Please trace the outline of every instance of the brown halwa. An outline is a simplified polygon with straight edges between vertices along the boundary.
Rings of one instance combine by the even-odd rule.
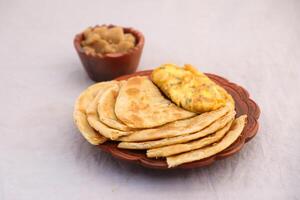
[[[124,33],[124,32],[123,28],[119,27],[112,27],[110,28],[106,26],[99,26],[101,27],[90,28],[92,27],[87,28],[83,33],[84,37],[84,39],[81,43],[82,46],[84,51],[89,54],[100,54],[115,53],[119,53],[126,52],[135,46],[136,39],[135,38],[131,33]]]

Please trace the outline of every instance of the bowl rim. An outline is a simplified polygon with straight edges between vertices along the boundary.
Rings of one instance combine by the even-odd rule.
[[[95,53],[97,54],[86,53],[81,46],[81,42],[83,39],[83,32],[81,32],[75,35],[74,40],[73,39],[74,46],[77,52],[84,54],[89,57],[97,58],[101,59],[106,58],[118,58],[130,55],[137,51],[138,51],[143,48],[145,41],[144,35],[138,30],[131,27],[130,27],[117,26],[122,28],[123,28],[124,32],[133,34],[135,38],[136,38],[138,42],[137,43],[134,47],[130,49],[126,52],[118,53],[111,53],[103,54]],[[90,28],[94,28],[99,27],[106,26],[110,28],[113,27],[118,27],[116,26],[118,25],[108,24],[110,25],[103,24],[101,25],[89,26]]]

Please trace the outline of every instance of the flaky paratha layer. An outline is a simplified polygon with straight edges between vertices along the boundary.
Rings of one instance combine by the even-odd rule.
[[[165,124],[171,122],[183,119],[189,118],[196,115],[196,114],[185,110],[177,106],[169,100],[164,97],[159,90],[148,77],[137,76],[131,78],[125,83],[121,87],[116,101],[115,108],[115,113],[118,119],[128,126],[132,128],[151,128],[160,126]]]

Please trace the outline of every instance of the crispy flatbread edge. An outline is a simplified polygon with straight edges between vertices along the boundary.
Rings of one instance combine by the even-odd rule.
[[[150,149],[159,148],[165,146],[174,145],[176,144],[189,142],[189,141],[198,139],[205,136],[213,133],[224,127],[227,123],[234,119],[235,113],[236,115],[235,111],[229,111],[229,112],[220,118],[204,129],[197,132],[185,135],[175,136],[177,137],[166,138],[158,140],[142,142],[122,142],[118,144],[118,148],[141,150],[144,149]]]
[[[95,88],[101,84],[102,83],[98,83],[98,84],[93,85],[88,88],[81,93],[77,98],[75,102],[74,110],[73,115],[73,119],[76,126],[81,134],[90,144],[94,145],[98,145],[103,143],[108,140],[107,139],[91,127],[88,122],[85,110],[82,110],[80,104],[85,94],[86,96],[87,91],[92,89]]]
[[[99,99],[103,93],[107,88],[103,89],[104,90],[99,91],[95,98],[93,100],[88,107],[87,112],[87,119],[89,123],[91,126],[92,127],[104,136],[112,140],[117,140],[119,137],[124,136],[125,136],[131,133],[132,132],[126,132],[115,129],[113,129],[107,126],[100,121],[98,114],[97,104],[99,100]]]
[[[97,110],[100,121],[104,124],[111,128],[116,129],[122,131],[129,131],[133,130],[133,129],[127,126],[119,120],[116,118],[117,119],[112,119],[110,116],[105,113],[106,109],[105,108],[108,100],[109,101],[113,101],[110,99],[112,96],[112,91],[114,91],[118,93],[120,88],[121,83],[118,85],[116,85],[109,88],[105,91],[103,93],[100,97],[99,96]],[[114,108],[113,109],[114,111]]]
[[[219,118],[223,116],[230,111],[234,109],[233,108],[230,104],[226,104],[226,106],[220,108],[220,109],[204,113],[200,115],[198,115],[192,118],[180,120],[163,125],[163,126],[151,129],[147,129],[139,131],[136,131],[131,134],[127,136],[121,137],[120,136],[119,141],[128,142],[137,142],[155,140],[174,137],[191,133],[194,133],[201,130],[205,128],[211,124]],[[203,127],[201,127],[197,130],[186,132],[180,131],[182,132],[171,131],[173,132],[167,131],[161,131],[164,127],[169,126],[173,123],[183,123],[184,121],[188,121],[193,119],[194,118],[199,118],[204,121],[202,124]],[[206,119],[208,118],[209,120]]]
[[[229,131],[224,137],[221,141],[213,145],[188,152],[173,156],[167,157],[166,162],[167,160],[168,167],[171,168],[182,164],[191,162],[203,159],[214,155],[222,151],[228,147],[234,142],[235,142],[242,132],[244,128],[246,123],[247,115],[243,115],[234,120],[234,121],[232,126]]]
[[[190,151],[204,147],[212,144],[220,140],[226,133],[230,128],[233,120],[229,122],[223,127],[215,133],[212,134],[202,138],[186,143],[172,145],[148,150],[147,153],[147,157],[153,158],[153,157],[157,158],[158,157],[166,157]]]

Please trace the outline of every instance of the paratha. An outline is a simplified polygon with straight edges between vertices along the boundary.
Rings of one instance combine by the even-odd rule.
[[[190,152],[183,153],[178,155],[167,157],[167,163],[169,168],[174,167],[181,164],[203,159],[209,157],[218,153],[222,151],[228,147],[239,137],[243,130],[246,123],[247,115],[243,115],[234,120],[234,121],[229,131],[224,137],[221,141],[210,146],[201,149],[194,150]]]
[[[205,137],[188,143],[178,144],[162,147],[148,150],[147,153],[147,157],[156,157],[154,158],[161,157],[165,157],[175,155],[181,153],[190,151],[201,148],[205,146],[209,145],[218,141],[224,136],[231,126],[232,122],[231,120],[227,125],[219,130],[215,133]]]
[[[116,101],[115,108],[115,113],[118,119],[128,126],[132,128],[151,128],[160,126],[165,124],[171,122],[192,117],[196,115],[196,114],[185,110],[177,106],[169,100],[164,97],[159,90],[148,77],[142,76],[137,76],[131,78],[125,83],[121,87]]]
[[[86,110],[88,106],[92,101],[96,95],[98,91],[103,89],[107,87],[112,83],[110,82],[102,82],[93,85],[89,87],[80,94],[75,103],[73,115],[73,118],[76,125],[80,132],[86,140],[90,143],[94,145],[97,145],[105,142],[107,139],[91,127],[87,121]]]
[[[115,107],[116,99],[118,95],[120,87],[120,84],[116,84],[109,88],[105,91],[103,93],[99,99],[98,104],[98,113],[100,121],[112,128],[117,129],[123,131],[129,131],[133,129],[127,126],[119,120],[117,118],[115,114],[114,107]]]
[[[136,131],[131,134],[127,136],[121,137],[117,140],[121,141],[125,141],[129,142],[136,141],[147,141],[173,137],[181,135],[185,135],[191,133],[193,133],[199,131],[203,129],[233,109],[230,105],[226,106],[220,108],[220,109],[213,111],[204,113],[188,119],[180,120],[173,122],[170,123],[157,128],[141,130],[140,131]]]
[[[86,112],[87,114],[87,119],[89,123],[91,126],[92,127],[99,132],[104,136],[109,139],[114,140],[118,139],[120,136],[124,136],[130,134],[130,132],[126,132],[115,129],[113,129],[107,126],[100,121],[98,114],[98,103],[99,99],[101,96],[109,87],[106,88],[98,91],[98,93],[91,103],[89,105]],[[113,83],[109,86],[112,87],[118,83]]]
[[[230,112],[218,119],[210,125],[204,129],[194,133],[186,135],[181,135],[176,137],[172,137],[159,140],[150,141],[142,142],[122,142],[118,144],[119,149],[120,148],[129,149],[151,149],[166,146],[171,145],[188,142],[192,140],[195,140],[215,132],[222,128],[232,120],[233,120],[235,115],[235,111],[230,111]]]

